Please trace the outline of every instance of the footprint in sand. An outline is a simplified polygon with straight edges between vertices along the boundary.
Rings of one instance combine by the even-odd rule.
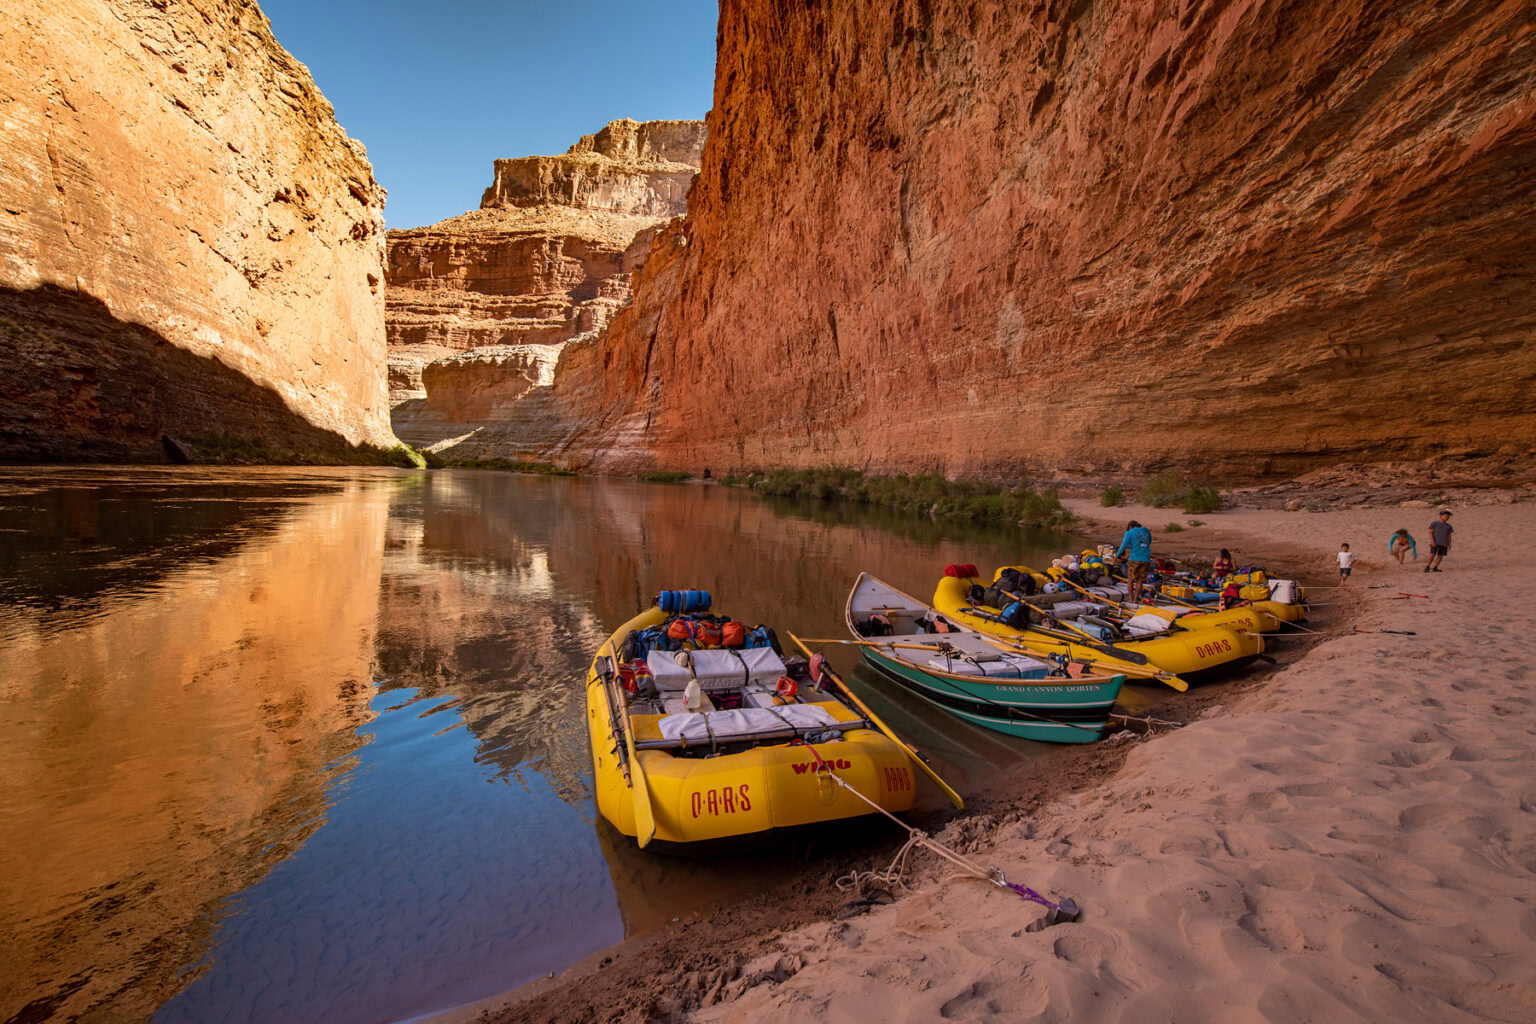
[[[1252,793],[1246,797],[1245,804],[1250,810],[1258,812],[1286,811],[1291,808],[1291,802],[1283,792],[1261,792]]]
[[[1279,787],[1279,792],[1288,796],[1313,797],[1334,797],[1346,795],[1351,791],[1348,785],[1341,783],[1318,782],[1292,784]]]
[[[1437,760],[1444,754],[1444,749],[1440,747],[1428,747],[1415,750],[1401,750],[1393,751],[1389,756],[1378,763],[1388,767],[1407,768],[1419,767],[1430,761]]]
[[[1096,938],[1081,931],[1073,931],[1056,938],[1053,943],[1053,953],[1058,959],[1071,963],[1092,968],[1099,968],[1111,959],[1112,947]]]
[[[1399,822],[1404,828],[1417,829],[1436,827],[1459,818],[1463,809],[1458,805],[1446,803],[1425,803],[1409,807],[1400,813]]]
[[[1044,986],[1031,983],[1027,976],[1012,979],[982,978],[970,984],[958,994],[945,1002],[939,1008],[942,1020],[968,1020],[987,1019],[1003,1016],[1009,1019],[1019,1019],[1044,1012],[1049,995]]]

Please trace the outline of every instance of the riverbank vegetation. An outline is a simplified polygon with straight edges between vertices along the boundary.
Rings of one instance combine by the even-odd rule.
[[[1176,473],[1164,473],[1156,477],[1142,489],[1138,497],[1141,502],[1160,508],[1179,506],[1187,514],[1211,513],[1220,510],[1221,499],[1218,491],[1214,488],[1185,484]]]
[[[440,469],[469,469],[492,470],[551,476],[576,476],[578,472],[549,462],[496,458],[476,458],[446,457],[429,452],[425,454],[427,468]]]
[[[831,467],[818,469],[784,470],[721,477],[720,483],[749,487],[757,493],[779,497],[852,502],[942,518],[984,522],[1012,522],[1033,527],[1060,527],[1072,522],[1072,515],[1061,504],[1054,489],[1036,490],[1023,483],[1012,487],[992,481],[973,479],[950,480],[939,474],[868,475],[857,469]]]

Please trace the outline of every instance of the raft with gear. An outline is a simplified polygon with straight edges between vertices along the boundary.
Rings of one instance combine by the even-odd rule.
[[[1123,620],[1103,613],[1105,601],[1114,602],[1120,591],[1111,587],[1084,587],[1082,593],[1053,586],[1052,591],[1037,592],[1022,581],[1037,576],[1025,567],[1003,567],[996,572],[991,588],[983,584],[975,565],[948,565],[934,592],[933,608],[971,629],[1008,639],[1028,650],[1044,654],[1060,653],[1076,659],[1095,660],[1105,666],[1118,658],[1136,667],[1152,666],[1187,682],[1198,682],[1245,665],[1263,654],[1265,647],[1261,632],[1211,621],[1190,628],[1161,610],[1130,606],[1136,612]]]
[[[1002,587],[1004,574],[1012,572],[1019,577],[1032,579],[1039,588],[1037,603],[1056,601],[1069,602],[1058,616],[1067,615],[1084,600],[1091,606],[1079,610],[1103,614],[1122,626],[1138,615],[1156,616],[1190,630],[1222,625],[1249,632],[1272,633],[1282,630],[1285,624],[1303,618],[1306,608],[1270,600],[1262,601],[1241,600],[1231,607],[1220,608],[1179,597],[1168,596],[1165,590],[1148,590],[1142,604],[1126,604],[1124,589],[1115,584],[1107,569],[1099,573],[1103,563],[1086,563],[1082,569],[1075,564],[1066,572],[1055,564],[1045,573],[1038,573],[1026,566],[1001,567],[994,576],[994,586]],[[1145,618],[1132,632],[1158,631],[1160,627]]]
[[[785,655],[773,630],[710,614],[711,595],[704,591],[663,591],[652,606],[621,625],[595,653],[586,681],[587,722],[592,748],[597,809],[618,831],[645,846],[653,841],[681,844],[752,834],[875,813],[870,806],[816,768],[825,764],[882,810],[902,813],[914,804],[916,757],[816,660]]]
[[[1271,577],[1262,567],[1250,566],[1236,572],[1219,574],[1182,568],[1175,560],[1153,557],[1145,591],[1155,606],[1167,608],[1184,618],[1196,611],[1226,612],[1236,609],[1249,609],[1259,616],[1256,623],[1243,624],[1241,616],[1229,616],[1230,621],[1271,633],[1286,624],[1304,620],[1307,613],[1305,589],[1296,581]],[[1105,546],[1096,551],[1086,550],[1079,556],[1068,555],[1054,560],[1044,574],[1035,573],[1036,580],[1070,586],[1096,582],[1118,590],[1123,598],[1123,565],[1114,558],[1112,547]],[[1271,618],[1276,626],[1267,626]]]

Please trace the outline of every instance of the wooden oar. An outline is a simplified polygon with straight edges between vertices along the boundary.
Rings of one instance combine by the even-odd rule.
[[[899,738],[895,734],[825,663],[823,658],[822,670],[854,704],[864,716],[899,747],[939,788],[957,809],[964,809],[964,801],[916,752]],[[808,658],[814,659],[815,655],[802,640],[792,633],[787,633],[791,639]]]
[[[1188,691],[1189,684],[1176,675],[1161,670],[1144,668],[1122,660],[1106,661],[1095,659],[1076,659],[1094,669],[1132,678],[1162,682],[1179,692]],[[1009,643],[1005,640],[981,634],[976,634],[986,642],[1001,650],[1012,653],[1033,653],[1026,647]],[[1071,641],[1062,640],[1058,643],[1066,647]]]
[[[1092,592],[1072,581],[1067,579],[1063,579],[1057,582],[1065,583],[1078,591],[1091,600],[1107,604],[1119,611],[1121,607],[1121,603],[1092,593]]]
[[[1176,603],[1195,610],[1205,610],[1201,605],[1176,598],[1159,590],[1155,592],[1157,596],[1169,601]],[[1070,585],[1076,587],[1077,585],[1068,580],[1063,580]],[[1110,579],[1116,579],[1113,573],[1107,573]],[[1088,596],[1097,597],[1097,595],[1090,595]],[[1079,586],[1077,589],[1082,590]]]
[[[1112,658],[1128,662],[1133,665],[1148,665],[1148,658],[1141,653],[1095,642],[1085,641],[1040,625],[1030,625],[1024,632],[1032,632],[1055,639],[1068,641]],[[969,608],[966,613],[982,619],[1008,625],[1001,617],[981,612],[977,609]]]
[[[1095,636],[1087,631],[1066,619],[1056,619],[1057,624],[1077,634],[1092,643],[1102,642],[1103,638]]]
[[[837,644],[870,647],[912,649],[940,652],[946,649],[943,645],[904,643],[895,643],[861,640],[848,640],[813,638],[804,638],[804,643]]]
[[[634,808],[637,841],[640,848],[644,848],[655,837],[656,827],[646,776],[639,761],[627,709],[623,703],[611,672],[602,676],[607,689],[608,697],[620,722],[630,770],[630,783]]]

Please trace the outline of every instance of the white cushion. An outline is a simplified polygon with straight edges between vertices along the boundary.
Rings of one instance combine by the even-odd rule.
[[[705,650],[682,652],[652,651],[647,654],[647,664],[660,691],[681,691],[691,679],[696,678],[705,691],[733,689],[753,682],[771,686],[785,673],[785,666],[773,648],[761,648]],[[692,672],[677,661],[676,653],[686,653],[692,666]]]
[[[1165,632],[1170,628],[1171,621],[1155,613],[1145,612],[1131,617],[1125,624],[1125,630],[1133,636],[1144,636]]]
[[[746,708],[698,713],[672,714],[662,717],[657,724],[664,739],[683,739],[689,742],[708,743],[710,739],[723,740],[778,733],[788,734],[794,730],[814,731],[837,725],[837,720],[820,706],[813,704],[792,704],[774,708]]]

